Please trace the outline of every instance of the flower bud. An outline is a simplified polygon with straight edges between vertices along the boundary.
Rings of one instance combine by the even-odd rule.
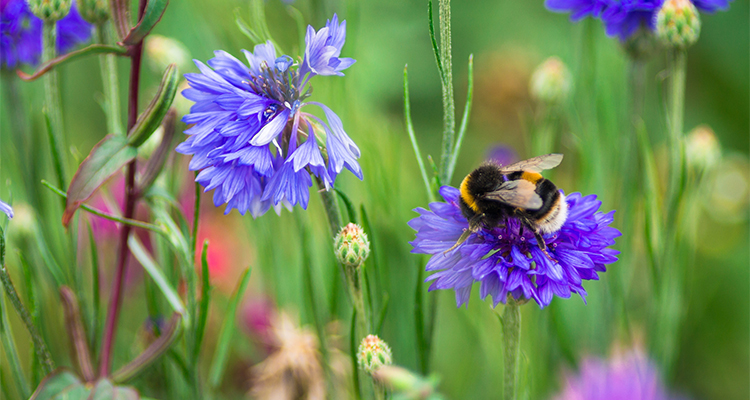
[[[701,125],[690,131],[685,140],[685,154],[688,166],[697,170],[702,171],[709,170],[718,163],[721,158],[721,147],[712,129],[706,125]]]
[[[77,0],[77,4],[78,10],[83,19],[93,24],[99,24],[108,20],[110,16],[109,4],[109,0]]]
[[[701,25],[697,9],[690,0],[666,0],[657,14],[656,19],[656,34],[665,45],[681,48],[686,48],[696,42],[699,36]]]
[[[383,366],[392,364],[392,355],[390,347],[376,335],[369,335],[363,339],[358,349],[357,357],[359,367],[366,371],[369,375]]]
[[[370,244],[367,236],[359,225],[350,223],[341,230],[334,239],[334,251],[337,259],[346,267],[357,268],[362,265],[368,256],[370,251]]]
[[[180,41],[172,38],[153,34],[155,35],[149,35],[145,41],[145,49],[149,66],[156,74],[162,74],[169,64],[175,63],[180,71],[187,71],[192,67],[189,51]]]
[[[33,208],[29,205],[25,203],[19,203],[14,207],[15,215],[12,224],[12,228],[16,235],[23,237],[33,237],[37,218]],[[1,204],[0,208],[2,208]]]
[[[52,22],[57,21],[67,16],[70,11],[72,4],[72,0],[26,0],[33,14],[39,18],[47,22]]]
[[[530,92],[532,97],[540,101],[550,103],[558,103],[564,101],[570,92],[572,85],[572,77],[566,65],[557,57],[553,56],[544,61],[534,72],[530,81]]]

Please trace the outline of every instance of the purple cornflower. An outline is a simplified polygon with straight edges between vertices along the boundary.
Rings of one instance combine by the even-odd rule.
[[[655,17],[664,0],[546,0],[545,5],[550,11],[566,13],[571,13],[571,20],[575,22],[588,16],[599,18],[603,21],[607,35],[612,37],[617,36],[623,41],[631,37],[639,28],[644,27],[651,31],[655,29]],[[728,10],[730,0],[692,0],[693,4],[701,11],[710,13],[720,10]]]
[[[342,71],[353,64],[355,60],[338,57],[345,40],[346,24],[334,15],[319,32],[308,27],[305,54],[301,64],[294,63],[290,55],[277,56],[273,44],[269,42],[255,46],[253,53],[243,50],[249,66],[224,51],[216,51],[208,66],[194,59],[201,73],[185,74],[191,87],[182,92],[184,97],[195,102],[182,121],[193,126],[184,132],[190,136],[176,150],[183,154],[193,155],[188,169],[200,172],[196,179],[207,191],[214,190],[214,205],[227,204],[225,214],[234,208],[244,215],[248,210],[254,218],[263,214],[273,205],[278,213],[282,205],[288,208],[298,204],[306,210],[309,199],[309,189],[312,185],[311,172],[329,189],[344,166],[362,180],[362,172],[357,161],[361,152],[344,130],[341,119],[327,106],[319,102],[305,101],[311,94],[310,79],[316,75],[343,75]],[[302,110],[307,105],[319,106],[325,115],[326,121]]]
[[[1,211],[6,214],[9,219],[13,219],[14,213],[12,207],[6,203],[1,200],[0,201],[0,211]]]
[[[14,68],[21,64],[25,64],[33,66],[38,63],[42,52],[42,20],[33,15],[25,0],[0,0],[0,68]],[[57,22],[57,34],[56,47],[59,54],[66,53],[79,44],[87,41],[91,38],[92,25],[82,19],[74,4],[68,15]]]
[[[682,397],[669,394],[663,384],[658,370],[655,364],[640,349],[635,349],[607,360],[596,358],[588,358],[583,361],[578,375],[570,374],[566,376],[563,390],[552,400],[673,400],[682,399]]]
[[[482,300],[491,294],[495,306],[500,302],[504,303],[509,293],[517,300],[533,299],[542,307],[549,305],[554,295],[565,298],[576,292],[585,300],[586,292],[582,285],[582,280],[598,280],[598,272],[605,272],[605,265],[616,262],[618,251],[608,248],[621,233],[608,225],[612,223],[614,211],[607,213],[598,212],[601,202],[593,195],[582,197],[579,192],[566,196],[569,210],[567,218],[559,232],[543,235],[549,255],[556,261],[550,260],[538,246],[532,232],[527,229],[520,235],[520,222],[514,218],[506,219],[505,227],[483,228],[473,234],[462,244],[447,253],[468,226],[468,222],[462,214],[459,204],[459,189],[445,186],[439,190],[446,202],[435,202],[430,204],[430,211],[419,207],[416,211],[421,215],[408,223],[416,232],[412,253],[433,254],[426,266],[426,271],[439,271],[426,279],[433,282],[429,290],[454,288],[458,307],[468,302],[472,286],[476,282],[481,283],[480,294]]]

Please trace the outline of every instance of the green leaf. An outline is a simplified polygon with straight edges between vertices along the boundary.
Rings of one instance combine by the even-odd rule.
[[[87,47],[57,57],[43,64],[33,73],[29,75],[19,70],[16,71],[18,76],[25,81],[32,81],[42,76],[55,67],[85,56],[96,54],[101,54],[112,53],[120,55],[126,55],[127,49],[120,46],[97,44],[93,44]]]
[[[138,118],[135,124],[130,130],[128,134],[128,144],[137,148],[146,141],[161,124],[173,101],[177,91],[179,74],[175,63],[168,65],[165,71],[156,94],[150,103]]]
[[[168,4],[168,0],[148,0],[143,16],[135,27],[134,26],[122,41],[122,45],[134,45],[143,40],[160,20]]]
[[[65,318],[66,327],[68,334],[79,370],[86,380],[93,380],[95,376],[93,365],[84,327],[77,299],[72,290],[66,286],[62,286],[59,290],[63,306]]]
[[[6,312],[3,292],[0,292],[0,336],[6,357],[8,361],[18,392],[23,397],[28,396],[29,386],[22,369],[17,351],[17,346],[15,342],[8,318]]]
[[[209,376],[209,386],[214,389],[219,387],[221,383],[234,330],[236,309],[243,295],[249,281],[250,275],[250,267],[244,272],[235,288],[226,312],[225,317],[220,332],[215,354],[211,364]]]
[[[81,386],[81,380],[72,372],[66,369],[61,368],[44,378],[31,397],[30,400],[46,400],[58,397],[57,395],[62,393],[72,388]]]
[[[161,142],[148,160],[142,174],[138,176],[137,183],[138,193],[144,193],[149,189],[162,170],[166,160],[171,152],[174,139],[175,127],[177,116],[177,112],[175,108],[171,108],[166,115],[162,124],[163,130],[163,134]]]
[[[344,203],[349,218],[349,222],[357,224],[357,217],[355,209],[351,201],[345,193],[334,187],[333,189],[335,192],[341,199]]]
[[[241,16],[239,10],[235,10],[235,22],[238,27],[242,33],[250,39],[254,44],[258,44],[262,43],[262,39],[260,37],[253,29],[248,26]]]
[[[139,400],[140,396],[133,388],[122,386],[115,386],[107,379],[100,379],[93,384],[82,381],[79,377],[69,370],[61,368],[49,375],[44,379],[29,400]]]
[[[108,135],[94,147],[88,157],[81,163],[72,180],[67,193],[66,209],[63,215],[63,225],[67,227],[76,211],[81,205],[85,201],[108,179],[137,156],[137,149],[129,145],[126,138],[120,136]]]
[[[128,245],[133,255],[141,264],[154,281],[166,298],[168,302],[172,307],[174,311],[184,316],[184,322],[186,326],[190,326],[190,322],[189,316],[177,292],[168,281],[159,267],[149,254],[135,234],[131,234],[128,240]]]
[[[433,10],[433,5],[431,0],[428,0],[428,21],[429,33],[437,66],[438,68],[441,81],[445,80],[441,61],[440,56],[440,51],[437,42],[434,29]]]

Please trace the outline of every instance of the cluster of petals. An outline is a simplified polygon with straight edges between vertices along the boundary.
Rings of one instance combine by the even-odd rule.
[[[42,51],[42,29],[43,21],[34,15],[25,0],[0,0],[0,68],[15,68],[21,64],[34,66],[39,62]],[[79,44],[87,42],[91,36],[93,27],[81,17],[74,4],[68,15],[56,22],[57,32],[56,47],[58,54],[66,53]]]
[[[674,400],[683,399],[683,397],[669,393],[663,383],[658,369],[654,362],[650,360],[642,350],[636,348],[625,353],[617,355],[608,360],[591,357],[584,359],[580,365],[580,370],[577,375],[569,374],[565,377],[564,386],[561,392],[555,396],[552,400],[629,400],[633,399],[646,400]]]
[[[361,152],[345,131],[341,119],[323,103],[305,100],[310,96],[309,80],[316,75],[343,75],[342,71],[354,63],[353,59],[339,57],[346,36],[346,23],[335,16],[320,31],[308,26],[304,59],[297,64],[288,55],[277,56],[276,49],[270,41],[256,46],[253,52],[243,50],[247,65],[225,51],[216,51],[215,56],[205,64],[195,60],[200,73],[185,74],[190,87],[182,92],[183,96],[196,103],[182,120],[191,127],[184,132],[190,137],[176,148],[178,152],[192,156],[189,169],[200,172],[196,179],[207,191],[214,190],[214,205],[226,204],[226,214],[235,208],[243,215],[249,211],[253,218],[263,214],[273,206],[278,213],[282,206],[290,208],[298,204],[306,210],[313,174],[328,190],[344,167],[362,180],[362,171],[357,161]],[[307,106],[318,106],[325,116],[325,120],[302,110]]]
[[[454,289],[458,307],[468,302],[473,284],[480,283],[480,298],[492,296],[494,305],[505,303],[509,294],[518,301],[535,300],[541,308],[549,305],[554,296],[568,298],[575,292],[585,300],[586,292],[582,285],[583,280],[598,280],[598,273],[606,271],[605,266],[616,261],[619,252],[610,248],[621,232],[609,226],[613,221],[614,210],[608,213],[598,212],[601,204],[595,195],[583,196],[576,192],[565,197],[570,211],[566,221],[558,232],[544,235],[548,254],[543,253],[529,229],[522,230],[520,222],[514,218],[508,218],[502,226],[481,229],[470,235],[464,243],[449,251],[469,225],[459,206],[459,192],[456,188],[444,186],[440,192],[446,202],[432,202],[429,209],[417,208],[419,216],[408,223],[416,232],[412,253],[432,254],[426,266],[427,271],[436,272],[426,279],[433,282],[430,289]]]
[[[599,18],[604,22],[607,35],[619,37],[623,41],[628,39],[642,27],[646,27],[652,31],[655,29],[656,14],[661,7],[664,0],[546,0],[545,4],[548,9],[555,12],[570,13],[571,20],[575,22],[586,17]],[[720,10],[725,10],[729,8],[729,3],[733,0],[690,0],[701,11],[710,13]]]

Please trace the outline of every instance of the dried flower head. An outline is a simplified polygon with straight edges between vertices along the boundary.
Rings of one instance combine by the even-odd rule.
[[[297,327],[288,314],[283,313],[277,316],[272,323],[272,333],[271,344],[275,351],[266,360],[252,368],[254,378],[251,392],[252,398],[274,400],[322,400],[326,397],[325,381],[319,353],[317,336],[308,329]]]

